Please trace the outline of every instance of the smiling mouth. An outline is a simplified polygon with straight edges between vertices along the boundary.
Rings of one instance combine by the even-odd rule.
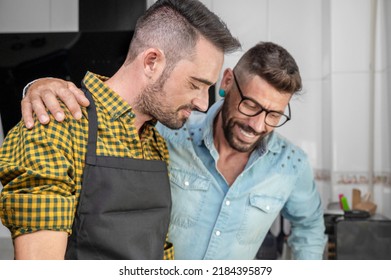
[[[242,134],[246,137],[249,138],[253,138],[257,137],[257,135],[251,132],[246,131],[241,128],[239,129]]]

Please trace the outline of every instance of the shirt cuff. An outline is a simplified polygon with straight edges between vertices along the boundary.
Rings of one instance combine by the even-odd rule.
[[[167,241],[166,240],[164,247],[164,253],[163,260],[174,260],[174,248],[173,244]]]
[[[71,233],[75,210],[75,196],[64,197],[62,196],[38,194],[11,194],[3,198],[0,204],[2,212],[0,216],[3,224],[10,229],[13,238],[14,238],[22,234],[39,230],[51,230],[64,231]]]

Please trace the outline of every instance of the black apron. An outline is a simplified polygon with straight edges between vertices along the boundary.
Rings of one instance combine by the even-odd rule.
[[[171,206],[171,195],[166,162],[159,160],[146,160],[96,155],[97,137],[98,126],[96,108],[91,93],[83,89],[90,102],[88,110],[89,127],[87,153],[79,202],[74,221],[71,235],[68,239],[68,242],[65,259],[163,259],[164,245],[168,229]]]

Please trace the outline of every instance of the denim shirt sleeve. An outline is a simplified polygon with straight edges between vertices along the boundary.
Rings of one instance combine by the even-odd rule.
[[[289,220],[291,224],[291,232],[288,238],[288,244],[292,250],[294,260],[295,259],[322,259],[326,242],[325,228],[323,214],[323,208],[321,202],[320,196],[317,190],[312,171],[308,159],[305,159],[303,163],[303,167],[300,174],[298,174],[294,188],[282,212],[283,216]]]

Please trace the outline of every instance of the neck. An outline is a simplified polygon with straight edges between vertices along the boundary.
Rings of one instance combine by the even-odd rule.
[[[240,175],[247,163],[250,153],[243,153],[236,150],[231,147],[225,137],[222,124],[222,117],[220,112],[216,118],[214,122],[214,143],[219,155],[217,163],[217,168],[225,179],[228,185],[231,186],[235,182],[236,178]]]
[[[222,112],[220,111],[216,117],[214,121],[214,133],[213,131],[214,144],[221,158],[222,155],[226,157],[232,156],[245,158],[249,158],[251,152],[245,152],[247,153],[237,151],[236,149],[232,148],[225,136],[223,129]]]
[[[142,113],[135,108],[136,101],[139,95],[143,89],[143,82],[141,77],[140,79],[137,69],[131,64],[125,66],[123,65],[111,78],[106,81],[107,86],[109,87],[120,96],[132,107],[135,117],[134,125],[139,132],[145,123],[146,122],[152,119],[152,116]]]

